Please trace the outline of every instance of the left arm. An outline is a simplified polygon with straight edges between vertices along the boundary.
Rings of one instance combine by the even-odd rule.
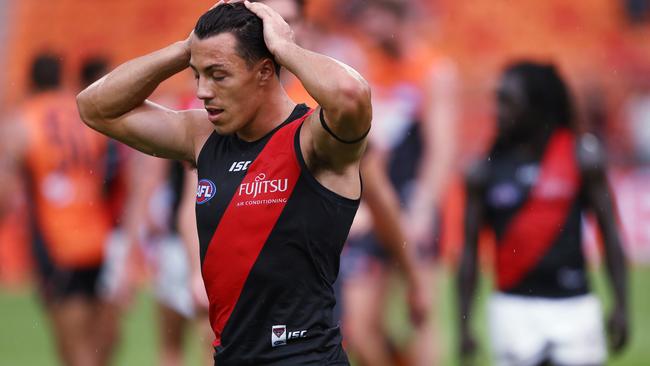
[[[307,121],[311,135],[311,150],[306,157],[314,156],[330,170],[337,173],[343,173],[350,165],[356,168],[365,148],[365,138],[349,145],[338,140],[332,134],[345,141],[356,141],[369,130],[371,117],[370,90],[366,81],[352,68],[331,58],[302,48],[294,42],[291,29],[281,16],[264,4],[246,2],[246,6],[263,20],[264,36],[266,44],[278,63],[286,68],[300,80],[307,91],[323,109],[324,122],[333,133],[326,132],[321,123],[319,113],[312,114]]]
[[[605,257],[607,270],[614,297],[614,305],[608,323],[608,330],[610,334],[610,345],[613,351],[621,351],[627,342],[628,334],[627,274],[626,262],[617,225],[617,220],[611,193],[608,186],[605,168],[604,152],[596,137],[588,133],[578,140],[578,157],[584,182],[587,204],[595,215],[604,240]]]

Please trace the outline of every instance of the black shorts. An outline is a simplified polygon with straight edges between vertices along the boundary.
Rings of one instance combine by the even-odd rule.
[[[36,234],[33,243],[33,258],[34,256],[39,291],[41,295],[46,303],[53,303],[62,301],[71,297],[79,296],[91,299],[97,298],[97,284],[101,268],[101,266],[95,266],[79,268],[69,268],[56,265],[52,260],[48,252],[44,241]]]

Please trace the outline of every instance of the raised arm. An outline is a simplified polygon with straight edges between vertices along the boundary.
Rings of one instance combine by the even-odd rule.
[[[93,129],[127,144],[138,150],[151,155],[194,162],[197,151],[212,131],[212,127],[207,118],[206,112],[202,110],[174,111],[146,100],[160,83],[189,66],[191,37],[184,41],[181,41],[147,55],[126,62],[104,77],[91,85],[77,96],[78,107],[82,120]]]
[[[613,307],[608,322],[608,330],[610,334],[610,348],[616,352],[622,350],[627,342],[628,332],[627,275],[626,263],[619,233],[614,205],[607,181],[605,170],[605,161],[604,152],[600,143],[594,135],[586,134],[579,139],[578,148],[578,157],[584,182],[587,203],[593,212],[596,218],[603,237],[607,271],[613,295]]]
[[[365,148],[365,137],[370,127],[371,114],[370,91],[368,84],[357,72],[348,66],[331,58],[302,48],[294,42],[292,32],[289,26],[278,14],[265,4],[246,2],[246,6],[263,20],[265,42],[278,63],[286,68],[300,80],[307,91],[322,108],[308,118],[311,133],[313,149],[312,153],[319,162],[325,163],[330,170],[341,172],[354,163],[358,163]]]

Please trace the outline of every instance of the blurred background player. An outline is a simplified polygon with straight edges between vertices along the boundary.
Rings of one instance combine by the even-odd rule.
[[[468,194],[465,221],[466,242],[459,274],[461,356],[467,365],[476,349],[476,342],[470,329],[472,302],[476,286],[478,241],[479,230],[484,223],[490,225],[496,233],[496,291],[488,305],[490,339],[497,365],[603,365],[606,361],[606,342],[602,324],[600,303],[590,292],[582,246],[581,213],[588,211],[594,212],[603,237],[608,272],[613,291],[613,306],[608,325],[610,345],[613,351],[620,351],[627,341],[628,327],[625,259],[620,242],[615,213],[606,178],[604,152],[596,136],[576,133],[573,104],[568,89],[553,66],[522,61],[508,67],[502,75],[497,92],[498,134],[487,159],[471,170],[467,177]]]
[[[365,73],[373,92],[373,129],[370,135],[371,147],[368,158],[388,175],[401,203],[409,251],[418,259],[416,267],[419,279],[424,282],[428,303],[433,303],[436,247],[439,234],[438,206],[453,170],[452,163],[456,153],[456,113],[455,109],[456,73],[453,63],[436,52],[418,36],[412,17],[415,8],[413,3],[389,0],[352,1],[346,5],[348,23],[356,25],[353,31],[367,59]],[[379,365],[390,364],[390,347],[386,347],[386,332],[383,322],[387,299],[390,268],[386,251],[379,244],[378,233],[363,225],[362,211],[342,260],[342,277],[344,285],[344,309],[350,349],[355,351],[364,365]],[[431,317],[416,328],[409,345],[411,363],[415,365],[430,365],[435,362],[437,341],[433,324],[435,320]]]
[[[2,165],[3,185],[26,184],[30,203],[34,260],[43,304],[50,320],[60,359],[65,365],[107,365],[113,340],[105,336],[105,332],[115,324],[103,315],[104,308],[96,287],[103,258],[104,247],[111,227],[111,217],[104,186],[107,163],[107,139],[94,131],[81,126],[73,94],[61,88],[62,70],[60,59],[57,55],[45,53],[34,58],[31,68],[32,96],[2,128]],[[5,195],[0,198],[1,203],[9,202],[13,197]],[[89,83],[82,75],[82,84]],[[6,192],[18,191],[11,188]]]
[[[188,225],[181,216],[183,191],[192,190],[191,200],[195,199],[196,183],[187,186],[186,168],[181,162],[158,159],[130,149],[127,165],[128,188],[122,225],[122,230],[115,232],[108,248],[108,262],[101,278],[105,295],[115,307],[116,312],[123,313],[131,304],[136,289],[146,275],[142,265],[146,264],[152,275],[154,292],[157,306],[158,365],[174,366],[183,364],[183,350],[188,328],[195,315],[196,304],[193,298],[190,285],[191,275],[188,256],[183,241],[188,240],[197,246],[196,225],[192,226],[193,234],[187,230]],[[205,364],[211,364],[209,327],[202,335],[202,343],[206,345]],[[161,97],[157,101],[173,105],[174,101]],[[208,325],[207,315],[197,319]],[[199,306],[197,310],[204,315],[204,306]],[[181,225],[185,225],[185,233],[182,232]],[[199,329],[206,328],[199,322]],[[201,291],[205,293],[202,282]]]

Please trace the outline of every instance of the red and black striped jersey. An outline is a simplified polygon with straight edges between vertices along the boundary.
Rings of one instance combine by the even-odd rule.
[[[338,274],[340,253],[360,201],[338,195],[325,188],[311,174],[304,163],[299,142],[299,132],[304,120],[312,112],[304,105],[298,105],[287,120],[257,142],[244,142],[235,135],[224,136],[214,133],[207,140],[198,157],[197,220],[201,250],[202,272],[209,300],[209,317],[215,336],[215,363],[220,365],[348,365],[347,358],[342,348],[340,330],[332,314],[335,301],[333,286]]]
[[[575,135],[570,131],[562,129],[555,132],[549,138],[542,156],[536,159],[529,159],[511,153],[492,156],[485,169],[487,176],[484,195],[487,221],[495,230],[497,240],[496,263],[496,283],[499,291],[526,296],[565,297],[586,294],[588,287],[584,256],[582,250],[581,213],[585,207],[580,171],[576,153]]]

